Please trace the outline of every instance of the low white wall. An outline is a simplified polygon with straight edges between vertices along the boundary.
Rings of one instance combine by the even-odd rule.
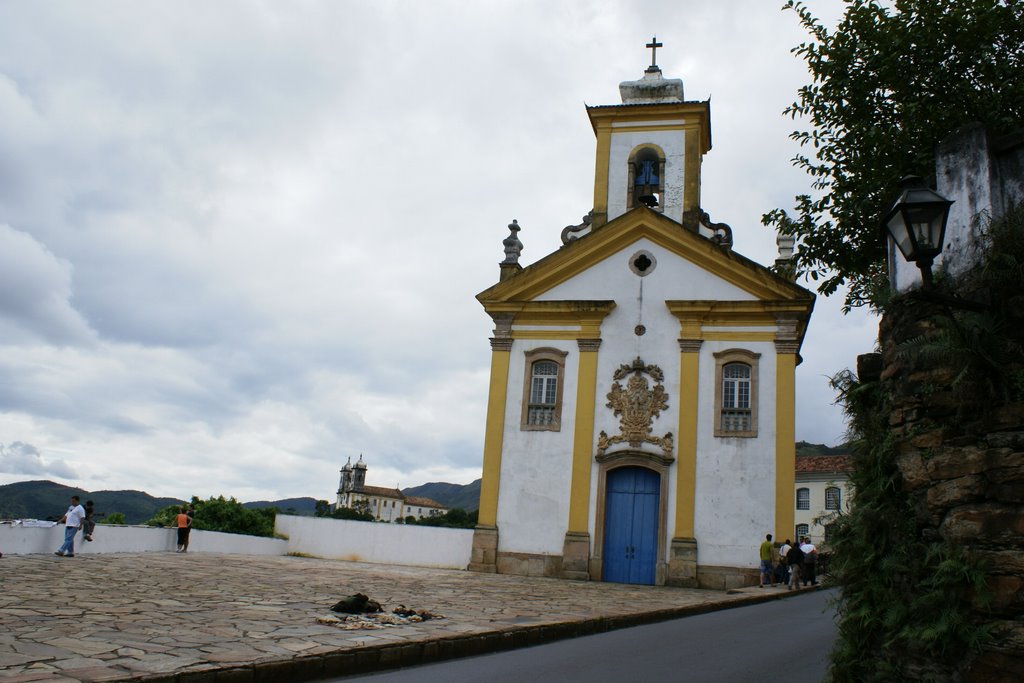
[[[308,517],[277,514],[274,532],[288,538],[288,552],[324,558],[387,564],[459,569],[465,569],[469,563],[472,546],[473,530]]]
[[[174,551],[176,547],[176,529],[143,526],[99,525],[94,530],[92,543],[84,541],[80,531],[75,537],[75,554],[162,552]],[[287,542],[281,539],[234,534],[194,529],[189,536],[189,552],[202,552],[259,555],[284,555],[287,551]],[[7,554],[51,554],[63,544],[65,527],[61,525],[48,528],[5,524],[0,524],[0,552]]]
[[[268,538],[193,529],[190,536],[189,552],[201,552],[256,555],[282,555],[296,553],[329,559],[400,565],[463,569],[470,563],[473,530],[340,520],[278,514],[274,531],[288,539]],[[119,526],[98,525],[93,535],[94,541],[85,542],[80,531],[75,538],[75,554],[173,552],[176,546],[176,529],[141,526]],[[63,544],[65,526],[59,525],[50,528],[0,524],[0,552],[7,554],[51,554]]]

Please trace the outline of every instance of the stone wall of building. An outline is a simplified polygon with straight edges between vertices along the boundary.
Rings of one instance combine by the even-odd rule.
[[[953,201],[948,219],[945,248],[935,263],[935,268],[955,277],[960,276],[975,267],[989,246],[985,234],[986,220],[1002,215],[1014,206],[1024,202],[1024,131],[1020,130],[1008,135],[993,136],[980,124],[971,124],[962,128],[941,142],[936,149],[935,188],[940,194]],[[903,259],[890,241],[889,273],[892,290],[902,292],[921,285],[920,272],[914,263],[908,263]]]
[[[929,297],[911,294],[888,306],[880,327],[883,368],[880,377],[891,400],[890,426],[896,445],[903,489],[910,497],[924,540],[943,540],[968,550],[972,558],[983,560],[992,600],[986,607],[974,601],[974,621],[989,624],[993,638],[981,653],[961,661],[957,671],[935,672],[927,662],[916,663],[917,669],[936,679],[989,681],[1024,680],[1024,403],[1019,398],[1021,389],[987,378],[983,362],[951,348],[936,355],[933,350],[957,343],[950,336],[951,325],[971,326],[992,313],[976,313],[974,318]],[[1004,320],[996,329],[1010,349],[1024,337],[1024,302],[999,307]],[[1008,378],[1024,372],[1024,359],[1019,355],[1001,368]],[[966,363],[973,364],[970,372],[961,376]],[[931,352],[913,353],[927,347]]]

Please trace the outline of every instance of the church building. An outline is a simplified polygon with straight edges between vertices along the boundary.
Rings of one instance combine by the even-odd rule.
[[[423,497],[408,496],[397,488],[390,488],[366,485],[367,468],[361,453],[358,460],[353,466],[350,459],[341,469],[335,509],[348,508],[371,514],[376,521],[391,522],[402,522],[411,517],[417,519],[440,516],[449,511],[446,507],[434,500]]]
[[[757,582],[758,547],[768,532],[780,540],[793,535],[795,370],[815,296],[786,277],[793,241],[781,236],[777,273],[735,252],[731,227],[712,221],[700,202],[702,158],[711,148],[710,101],[685,101],[681,79],[665,79],[656,63],[657,40],[651,42],[652,63],[640,80],[620,83],[621,104],[586,107],[597,140],[593,208],[580,225],[562,229],[562,247],[527,267],[520,266],[519,224],[511,223],[498,283],[476,296],[494,322],[479,515],[469,570],[629,583],[724,588]]]

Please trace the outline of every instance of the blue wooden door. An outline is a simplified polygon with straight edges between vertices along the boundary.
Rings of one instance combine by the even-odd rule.
[[[603,580],[611,582],[653,585],[655,580],[660,486],[660,474],[646,468],[631,466],[608,471],[605,490],[606,496],[604,542],[603,547]]]

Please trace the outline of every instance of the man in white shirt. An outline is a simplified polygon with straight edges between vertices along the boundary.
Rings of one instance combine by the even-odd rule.
[[[787,555],[792,546],[789,539],[786,539],[785,541],[779,549],[779,564],[782,568],[782,582],[785,586],[789,584],[789,578],[790,570],[787,563]]]
[[[67,511],[57,523],[65,523],[65,538],[64,543],[55,553],[55,555],[67,557],[74,557],[74,538],[85,516],[85,510],[80,504],[80,498],[76,495],[70,497],[71,504]]]
[[[810,537],[804,537],[800,547],[805,555],[802,574],[803,585],[817,585],[816,574],[816,568],[817,552],[816,548],[811,542]]]

